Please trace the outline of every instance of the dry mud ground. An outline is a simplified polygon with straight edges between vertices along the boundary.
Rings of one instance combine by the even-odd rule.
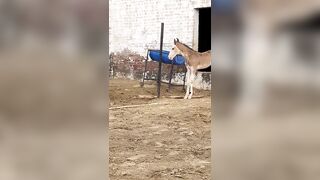
[[[156,86],[150,83],[143,88],[140,87],[138,81],[123,80],[110,80],[109,87],[110,107],[117,107],[127,105],[158,103],[157,105],[149,105],[131,108],[113,109],[109,110],[109,125],[110,139],[109,143],[110,147],[109,161],[110,179],[115,180],[120,180],[128,179],[132,180],[145,179],[190,179],[194,180],[211,179],[211,137],[210,133],[211,115],[211,104],[210,91],[205,91],[195,90],[195,96],[205,96],[189,100],[164,98],[150,100],[135,98],[139,95],[156,95]],[[166,92],[167,85],[162,85],[162,96],[175,95],[183,96],[182,87],[174,87],[170,93]]]

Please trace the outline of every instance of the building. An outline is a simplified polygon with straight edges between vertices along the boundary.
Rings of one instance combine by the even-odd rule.
[[[113,76],[120,76],[121,72],[126,77],[137,78],[141,78],[142,73],[143,59],[146,55],[148,49],[159,49],[160,45],[160,31],[161,23],[164,22],[164,43],[163,50],[171,50],[174,38],[178,38],[182,41],[196,50],[201,51],[211,50],[211,1],[207,0],[159,0],[155,1],[141,0],[134,1],[124,0],[111,0],[109,3],[109,45],[111,56],[111,64],[115,65],[119,73]],[[202,75],[200,72],[198,82],[198,87],[206,88],[210,88],[211,80],[205,82],[205,85],[201,85],[202,79]],[[118,61],[122,61],[119,58],[120,55],[124,60],[127,55],[127,60],[120,65]],[[182,78],[175,78],[177,83],[181,82]],[[121,66],[130,66],[135,69],[129,69]],[[167,71],[164,68],[164,76]]]
[[[187,0],[183,1],[179,0],[167,0],[157,1],[139,0],[135,1],[125,0],[111,0],[109,3],[110,6],[109,11],[109,30],[110,40],[109,44],[110,52],[119,52],[127,48],[141,55],[145,55],[146,49],[149,48],[159,48],[160,32],[160,23],[163,22],[165,26],[164,31],[164,49],[170,49],[173,43],[173,38],[178,38],[195,49],[206,50],[210,49],[210,31],[211,1],[207,0]],[[205,34],[207,36],[202,38]]]

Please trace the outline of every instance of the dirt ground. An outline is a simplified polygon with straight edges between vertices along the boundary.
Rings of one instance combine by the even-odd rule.
[[[207,179],[211,179],[211,138],[210,134],[211,114],[211,104],[210,91],[195,90],[195,96],[204,96],[202,97],[189,100],[179,99],[173,99],[166,97],[172,95],[183,96],[182,87],[174,87],[170,92],[166,92],[167,84],[162,86],[162,96],[167,98],[153,99],[144,99],[138,98],[138,95],[156,95],[156,86],[150,82],[141,88],[138,81],[122,80],[110,80],[109,87],[110,107],[118,107],[127,105],[150,104],[142,106],[129,108],[111,109],[109,112],[109,140],[110,154],[109,165],[110,179],[114,180],[135,179],[190,179],[194,180]]]

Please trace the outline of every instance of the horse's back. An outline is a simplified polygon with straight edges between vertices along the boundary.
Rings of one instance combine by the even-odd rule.
[[[198,56],[196,56],[194,61],[195,61],[197,65],[197,69],[203,69],[209,67],[211,64],[211,50],[209,50],[198,54]]]
[[[201,55],[206,56],[211,56],[211,50],[210,50],[200,53]]]

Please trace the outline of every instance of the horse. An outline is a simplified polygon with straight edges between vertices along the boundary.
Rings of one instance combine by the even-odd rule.
[[[207,68],[212,65],[211,64],[211,50],[209,50],[205,52],[201,52],[201,53],[194,50],[185,44],[180,42],[178,38],[174,39],[174,45],[170,52],[168,56],[170,60],[173,60],[175,56],[179,54],[183,56],[185,60],[185,65],[187,69],[186,78],[186,86],[187,84],[186,93],[184,99],[191,99],[193,94],[193,85],[196,75],[196,74],[199,69],[203,69]]]

